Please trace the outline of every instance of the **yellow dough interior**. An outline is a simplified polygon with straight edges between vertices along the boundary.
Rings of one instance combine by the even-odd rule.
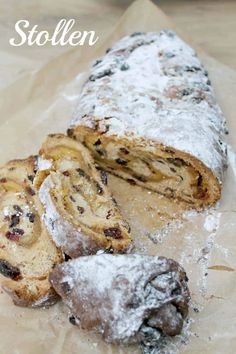
[[[90,149],[94,157],[102,168],[118,176],[123,178],[132,184],[139,184],[146,188],[164,195],[168,197],[179,199],[190,204],[201,203],[208,199],[208,191],[205,179],[195,167],[189,162],[178,156],[170,149],[155,148],[155,152],[143,150],[135,146],[131,146],[127,143],[120,143],[111,139],[105,139],[99,138],[93,135],[87,135],[83,137],[85,145]]]

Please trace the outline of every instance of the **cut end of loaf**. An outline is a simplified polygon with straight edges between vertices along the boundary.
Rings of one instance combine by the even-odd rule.
[[[112,135],[106,136],[95,130],[83,126],[79,126],[68,130],[68,135],[83,143],[90,151],[100,167],[113,174],[124,179],[131,184],[136,184],[170,198],[182,201],[190,208],[201,209],[214,204],[220,198],[221,192],[221,185],[216,176],[201,161],[187,153],[163,145],[153,141],[135,138],[120,138]]]

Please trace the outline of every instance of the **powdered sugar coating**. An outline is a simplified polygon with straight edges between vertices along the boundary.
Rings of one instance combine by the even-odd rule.
[[[76,111],[70,127],[82,125],[99,130],[106,135],[114,135],[131,139],[136,138],[143,138],[150,141],[149,149],[157,142],[188,153],[200,160],[222,181],[224,169],[226,165],[226,146],[222,139],[225,132],[225,121],[220,108],[216,102],[214,93],[207,74],[193,49],[184,42],[172,31],[160,31],[162,32],[137,33],[123,38],[114,45],[105,56],[96,62],[91,70],[89,80],[84,84]]]
[[[45,209],[45,211],[42,217],[45,224],[51,236],[57,247],[61,247],[63,251],[67,254],[72,256],[76,253],[78,256],[79,252],[86,254],[90,253],[91,242],[89,237],[84,236],[80,229],[75,227],[65,219],[57,209],[51,197],[50,192],[55,186],[50,174],[44,181],[41,186],[39,192],[39,198]]]
[[[183,323],[183,319],[187,313],[189,294],[186,282],[186,277],[183,269],[177,262],[163,257],[146,256],[134,254],[124,255],[115,255],[104,254],[87,257],[81,257],[58,266],[51,272],[50,281],[56,290],[70,308],[72,312],[80,321],[82,328],[95,330],[103,335],[104,339],[109,342],[119,343],[148,342],[153,343],[159,340],[161,333],[174,335],[180,333]]]

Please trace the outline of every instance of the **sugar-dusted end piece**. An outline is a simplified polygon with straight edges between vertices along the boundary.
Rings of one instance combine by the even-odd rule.
[[[82,257],[57,266],[50,274],[50,282],[74,315],[75,321],[81,328],[95,331],[102,334],[104,340],[110,343],[123,344],[142,343],[149,346],[156,346],[163,336],[174,336],[180,334],[182,329],[184,320],[188,313],[188,303],[190,298],[185,271],[176,261],[162,257],[132,254],[126,255],[116,255],[103,254],[94,256]]]

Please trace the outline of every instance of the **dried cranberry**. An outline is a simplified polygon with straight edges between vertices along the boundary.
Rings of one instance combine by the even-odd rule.
[[[67,177],[70,175],[69,171],[63,171],[62,174]]]
[[[106,237],[111,237],[117,239],[121,238],[121,230],[117,227],[112,227],[110,228],[104,229],[104,233]]]
[[[32,196],[34,196],[36,194],[34,190],[30,187],[26,187],[26,192]]]
[[[124,147],[121,147],[120,150],[123,154],[128,155],[130,153],[129,150]]]
[[[5,234],[8,239],[12,241],[19,241],[21,235],[22,236],[24,234],[24,230],[17,228],[13,228],[12,231],[7,231],[7,233]]]

